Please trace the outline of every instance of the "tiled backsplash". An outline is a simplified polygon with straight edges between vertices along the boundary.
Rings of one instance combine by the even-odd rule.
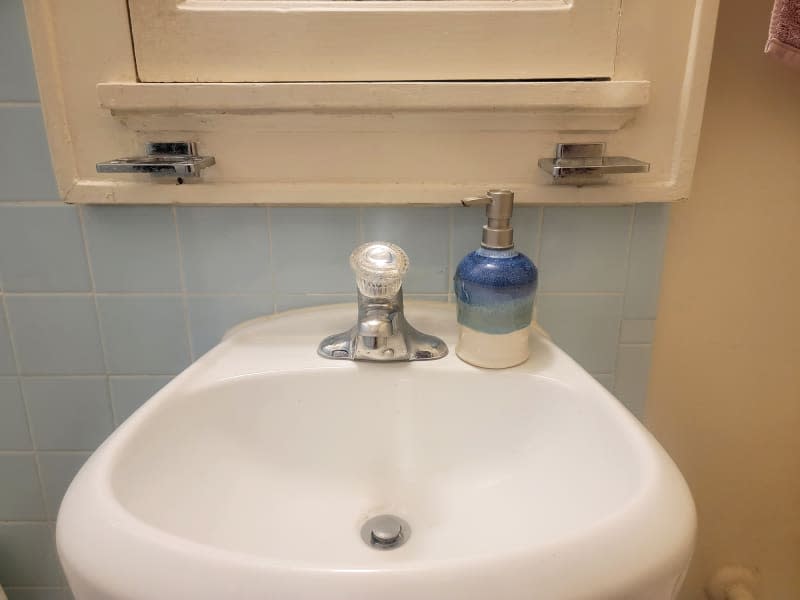
[[[216,343],[225,329],[243,320],[296,307],[354,300],[354,280],[348,265],[349,252],[361,241],[386,238],[405,247],[413,262],[405,286],[407,297],[449,301],[453,269],[461,257],[479,243],[483,210],[435,207],[347,208],[171,207],[76,207],[60,204],[51,172],[21,8],[21,0],[6,0],[0,4],[0,581],[12,600],[66,598],[51,536],[58,505],[69,480],[94,448],[124,419],[173,376]],[[519,207],[514,218],[518,248],[534,259],[541,273],[537,318],[557,342],[640,416],[645,395],[668,209],[661,205],[602,207]]]

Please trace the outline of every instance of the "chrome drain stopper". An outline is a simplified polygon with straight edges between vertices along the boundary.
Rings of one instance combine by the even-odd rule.
[[[407,522],[394,515],[379,515],[366,521],[362,527],[361,532],[361,536],[365,543],[374,548],[382,550],[394,549],[400,546],[406,542],[410,534],[410,528]]]

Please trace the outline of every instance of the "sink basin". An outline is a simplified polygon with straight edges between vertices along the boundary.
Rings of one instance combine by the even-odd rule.
[[[67,577],[77,600],[149,599],[407,600],[522,600],[666,600],[674,597],[691,554],[695,529],[695,508],[682,476],[661,447],[618,401],[553,343],[535,333],[528,363],[503,371],[482,370],[461,362],[453,353],[439,361],[383,364],[325,360],[315,353],[320,338],[353,325],[353,304],[295,311],[244,323],[146,403],[97,450],[70,485],[57,520],[57,544]],[[433,303],[408,303],[406,311],[414,325],[441,336],[453,348],[456,334],[454,307]],[[395,514],[411,528],[404,545],[381,551],[363,541],[360,528],[370,517]]]

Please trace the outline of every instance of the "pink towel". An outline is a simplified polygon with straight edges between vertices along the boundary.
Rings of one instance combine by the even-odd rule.
[[[777,58],[792,67],[800,69],[800,0],[775,0],[765,52]]]

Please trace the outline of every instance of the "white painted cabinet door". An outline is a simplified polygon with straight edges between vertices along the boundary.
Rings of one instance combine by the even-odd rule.
[[[378,81],[397,80],[578,79],[612,77],[622,0],[128,0],[138,74],[142,82]]]

